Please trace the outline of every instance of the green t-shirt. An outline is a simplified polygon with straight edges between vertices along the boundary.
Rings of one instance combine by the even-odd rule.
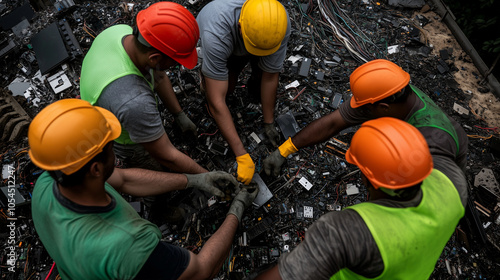
[[[61,195],[55,182],[48,173],[44,172],[37,181],[34,190],[32,200],[32,215],[36,230],[44,246],[56,264],[62,279],[133,279],[139,271],[160,241],[161,234],[157,226],[141,218],[124,198],[106,182],[105,189],[112,201],[109,205],[102,207],[93,207],[78,205]]]

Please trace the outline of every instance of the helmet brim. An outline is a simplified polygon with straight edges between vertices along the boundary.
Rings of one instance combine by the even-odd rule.
[[[184,57],[174,58],[176,57],[170,57],[185,67],[189,69],[193,69],[198,63],[198,57],[197,50],[195,47],[193,50],[188,56]]]
[[[121,125],[119,121],[114,114],[109,111],[109,110],[96,106],[94,106],[105,118],[110,126],[111,132],[107,138],[107,139],[106,143],[113,140],[117,139],[121,134]]]
[[[276,47],[275,47],[271,49],[267,49],[265,50],[254,47],[248,39],[244,36],[243,35],[243,39],[244,45],[247,51],[251,54],[257,56],[266,56],[270,55],[274,53],[280,48],[281,44],[280,42]]]
[[[365,105],[363,104],[357,103],[354,97],[355,96],[351,96],[350,102],[350,106],[353,108],[357,108],[363,106],[361,105]]]

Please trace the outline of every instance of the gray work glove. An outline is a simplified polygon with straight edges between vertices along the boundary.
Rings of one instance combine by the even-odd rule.
[[[238,193],[234,199],[226,216],[231,214],[235,215],[238,219],[239,223],[241,223],[241,219],[245,209],[249,207],[255,199],[259,191],[257,184],[251,183],[250,185],[243,188]]]
[[[280,137],[279,138],[279,134],[275,127],[275,123],[274,122],[272,123],[264,123],[264,132],[266,136],[270,141],[275,148],[278,145]]]
[[[197,128],[195,124],[190,120],[184,112],[185,111],[181,111],[178,113],[174,114],[175,123],[179,126],[182,132],[185,133],[189,131],[191,133],[196,137],[197,135]]]
[[[269,155],[265,160],[264,158],[263,164],[265,173],[269,176],[272,172],[273,176],[279,176],[280,171],[282,166],[285,161],[285,159],[281,154],[279,149],[277,149]]]
[[[231,186],[234,190],[239,184],[235,177],[228,173],[221,171],[214,171],[212,172],[196,174],[184,174],[187,178],[188,182],[186,188],[196,188],[207,192],[220,197],[224,197],[225,193],[218,188],[226,188]]]

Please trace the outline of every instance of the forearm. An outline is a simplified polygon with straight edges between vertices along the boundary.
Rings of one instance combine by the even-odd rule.
[[[296,148],[300,149],[304,147],[308,147],[325,141],[332,137],[348,126],[343,120],[338,110],[312,122],[305,127],[298,133],[293,137],[292,136],[292,141]]]
[[[210,238],[203,247],[198,256],[201,265],[200,270],[204,271],[209,273],[206,275],[211,275],[209,279],[212,279],[215,275],[220,269],[230,250],[238,224],[238,220],[236,216],[232,215],[228,215],[220,227]]]
[[[221,133],[224,138],[228,143],[231,149],[236,156],[240,156],[247,153],[241,140],[238,135],[230,112],[228,108],[225,104],[219,104],[214,106],[210,106],[210,109],[215,120]]]
[[[274,73],[262,72],[261,91],[261,97],[262,107],[263,113],[264,123],[270,123],[274,122],[274,112],[276,101],[276,91],[278,86],[279,78],[279,73]]]
[[[170,141],[165,132],[160,138],[154,141],[143,143],[142,144],[152,157],[156,160],[161,164],[170,169],[177,172],[190,173],[194,174],[207,172],[207,170],[203,168],[199,165],[192,159],[188,156],[178,150]]]
[[[180,190],[185,189],[188,181],[186,176],[182,174],[162,172],[155,171],[136,168],[131,168],[129,169],[116,169],[108,180],[108,182],[119,191],[134,196],[152,196],[169,192],[175,190]]]
[[[179,103],[174,91],[170,80],[166,74],[162,71],[155,71],[155,88],[157,93],[164,105],[171,114],[179,113],[182,109]]]
[[[235,155],[240,156],[247,153],[238,135],[230,112],[225,101],[228,88],[228,80],[216,80],[205,77],[206,93],[208,104],[210,111],[215,120],[222,135],[229,145]]]
[[[154,158],[161,164],[173,171],[186,173],[191,174],[195,174],[208,172],[209,171],[202,167],[191,158],[185,154],[176,149],[171,153],[168,159],[163,157],[159,158]]]

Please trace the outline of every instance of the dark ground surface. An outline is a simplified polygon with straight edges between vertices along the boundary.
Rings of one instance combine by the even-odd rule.
[[[317,2],[283,2],[292,20],[292,31],[287,57],[297,56],[297,62],[287,60],[280,77],[276,115],[297,121],[297,130],[314,120],[336,109],[336,99],[346,100],[349,96],[349,74],[366,59],[385,58],[395,62],[411,74],[412,83],[424,91],[449,115],[456,119],[470,136],[467,175],[470,185],[470,199],[467,213],[445,248],[430,279],[497,279],[500,272],[500,232],[499,203],[500,191],[495,177],[499,178],[499,131],[469,107],[473,95],[463,90],[455,77],[456,72],[469,71],[470,76],[478,76],[473,70],[466,70],[459,66],[472,61],[446,45],[433,51],[431,44],[422,37],[420,29],[438,20],[431,14],[414,17],[415,9],[391,7],[384,1],[379,3],[356,1],[320,2],[324,11],[322,16]],[[13,127],[24,120],[28,123],[42,108],[58,99],[77,97],[81,62],[94,37],[105,28],[118,23],[132,24],[136,12],[148,6],[151,2],[141,1],[130,3],[115,1],[86,2],[77,0],[74,6],[56,11],[52,5],[43,7],[43,2],[32,2],[33,13],[22,11],[29,20],[29,24],[15,33],[9,29],[0,34],[1,49],[6,50],[12,41],[16,46],[4,55],[1,50],[0,79],[1,86],[0,121],[3,136],[0,148],[2,167],[16,169],[14,178],[2,177],[2,187],[7,187],[13,178],[20,196],[15,207],[16,227],[15,232],[18,258],[14,274],[9,272],[7,263],[9,227],[6,215],[0,221],[0,237],[3,241],[1,267],[1,279],[45,279],[53,263],[38,239],[32,220],[29,200],[34,183],[41,171],[31,163],[27,154],[26,126],[19,125],[18,133]],[[240,135],[272,197],[262,207],[248,211],[234,241],[231,253],[217,279],[239,279],[276,261],[282,253],[293,249],[304,237],[307,227],[325,212],[337,210],[366,200],[366,190],[361,183],[358,170],[343,159],[342,153],[347,147],[356,128],[344,131],[327,143],[303,149],[287,161],[279,178],[267,178],[262,171],[262,160],[274,149],[262,134],[262,115],[258,100],[247,91],[246,82],[250,74],[247,68],[242,75],[236,92],[227,99]],[[200,93],[198,76],[195,70],[174,69],[169,73],[180,102],[189,117],[197,124],[199,134],[196,139],[185,136],[174,126],[172,116],[162,109],[167,134],[176,146],[208,169],[235,173],[236,165],[231,151],[221,153],[227,146],[207,110],[204,96]],[[161,206],[151,209],[143,206],[141,199],[126,197],[138,210],[141,215],[159,225],[165,240],[197,252],[222,221],[231,201],[213,200],[205,192],[174,192],[166,198],[170,205],[177,205],[185,210],[184,220],[176,223],[166,222]],[[38,74],[40,60],[49,59],[34,38],[52,22],[67,22],[71,30],[62,37],[73,34],[79,48],[69,49],[67,58],[42,75]],[[6,4],[0,4],[1,26],[5,27],[14,8],[23,5],[21,0]],[[195,15],[208,1],[179,1]],[[61,86],[69,86],[56,94],[48,79],[60,71]],[[343,27],[346,41],[342,44],[333,33],[326,14],[337,28]],[[480,78],[476,78],[474,92],[489,92],[486,87],[478,85]],[[457,105],[463,106],[469,115],[460,114],[452,108]],[[12,94],[22,108],[16,111],[10,98]],[[312,217],[304,216],[304,206],[313,208]],[[398,45],[400,52],[388,54],[388,47]],[[305,179],[313,185],[308,191],[300,182]],[[312,62],[309,68],[305,67],[304,57]],[[54,270],[48,279],[55,279],[57,274]],[[284,135],[294,128],[282,129]],[[2,212],[8,214],[7,209],[2,204]],[[299,85],[289,86],[295,80]],[[345,46],[351,44],[351,52]]]

